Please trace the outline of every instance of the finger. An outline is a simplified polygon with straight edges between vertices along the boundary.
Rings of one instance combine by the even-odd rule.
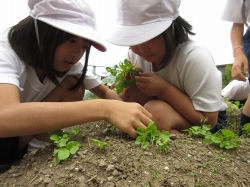
[[[147,125],[151,122],[153,118],[152,114],[143,107],[142,106],[142,111],[145,116],[144,119],[141,119],[142,123],[146,125]]]
[[[129,130],[130,131],[126,133],[132,138],[136,138],[137,136],[136,130],[134,128],[130,128]]]
[[[139,72],[139,76],[148,77],[152,77],[152,74],[151,73],[147,73]]]

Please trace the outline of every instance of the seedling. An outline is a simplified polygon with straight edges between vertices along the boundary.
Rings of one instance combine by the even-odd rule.
[[[170,133],[167,131],[159,131],[154,123],[154,121],[152,121],[147,127],[146,129],[142,128],[138,128],[136,131],[138,135],[138,136],[136,139],[135,144],[139,145],[142,147],[140,148],[146,149],[150,144],[154,144],[154,143],[159,147],[160,151],[166,151],[167,149],[167,142],[168,142],[170,138],[169,137]]]
[[[202,141],[204,142],[208,142],[213,143],[221,148],[230,149],[239,147],[241,145],[241,141],[240,138],[236,137],[235,136],[234,132],[233,132],[230,130],[225,129],[221,129],[214,134],[206,135],[204,140]]]
[[[248,135],[246,136],[250,136],[250,123],[248,123],[244,125],[242,129],[242,133]]]
[[[98,147],[100,150],[105,148],[106,146],[110,144],[110,142],[104,142],[100,141],[97,139],[90,139],[92,140],[92,144]]]
[[[210,131],[211,128],[210,125],[202,125],[200,126],[194,126],[186,130],[182,130],[185,132],[186,132],[192,136],[197,136],[203,138],[203,142],[212,143],[213,143],[221,148],[226,149],[230,149],[239,147],[241,145],[241,141],[240,138],[236,137],[235,136],[234,132],[230,131],[232,130],[222,129],[213,134]]]
[[[124,62],[120,62],[119,65],[115,65],[113,68],[107,67],[106,70],[108,72],[112,75],[116,77],[115,80],[115,87],[116,91],[118,94],[122,92],[124,89],[125,88],[136,83],[136,81],[134,78],[134,76],[138,74],[140,72],[140,68],[135,68],[131,62],[129,60],[125,59],[124,58]]]
[[[54,149],[54,151],[53,155],[56,156],[56,164],[59,164],[61,160],[66,160],[71,154],[75,154],[79,148],[80,147],[80,143],[76,141],[69,141],[69,136],[75,136],[78,132],[79,134],[79,129],[77,128],[75,128],[68,132],[61,130],[55,134],[54,134],[50,136],[50,140],[52,140],[54,144],[57,148]]]

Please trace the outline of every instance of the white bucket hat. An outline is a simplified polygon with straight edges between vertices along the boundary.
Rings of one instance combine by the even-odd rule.
[[[85,0],[28,0],[28,5],[30,9],[30,16],[36,19],[46,23],[54,27],[74,35],[83,38],[87,39],[93,42],[93,46],[97,49],[103,52],[106,51],[106,48],[103,41],[96,31],[96,25],[95,18],[94,14],[89,6]]]
[[[117,7],[117,22],[113,29],[105,39],[109,42],[116,45],[125,46],[131,46],[140,44],[145,42],[157,36],[163,32],[171,25],[172,21],[176,19],[179,15],[179,8],[181,0],[117,0],[116,9]]]

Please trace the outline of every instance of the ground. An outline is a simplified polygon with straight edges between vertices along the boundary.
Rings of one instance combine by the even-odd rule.
[[[125,187],[129,186],[134,187],[195,187],[202,186],[235,187],[245,187],[250,186],[250,138],[242,136],[242,145],[236,149],[226,150],[207,143],[203,143],[201,138],[192,137],[186,134],[172,135],[168,145],[167,151],[161,153],[155,145],[150,145],[147,149],[142,149],[135,144],[135,140],[128,137],[127,135],[116,129],[111,129],[112,125],[104,121],[99,121],[80,125],[81,132],[76,135],[73,140],[81,142],[81,147],[75,155],[72,155],[67,159],[56,165],[53,153],[55,146],[51,144],[43,149],[25,155],[24,159],[16,163],[8,170],[0,174],[0,181],[1,187],[10,186],[25,186],[52,187],[56,186],[75,187]],[[230,128],[236,132],[239,119],[239,115],[231,111],[230,118],[231,124]],[[105,142],[109,141],[111,143],[103,149],[98,149],[92,144],[91,137]]]

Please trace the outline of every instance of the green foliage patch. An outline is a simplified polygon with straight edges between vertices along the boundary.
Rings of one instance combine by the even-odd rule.
[[[171,134],[167,131],[162,131],[158,130],[156,125],[155,124],[153,120],[145,129],[143,128],[138,128],[136,131],[138,135],[136,139],[135,144],[140,145],[141,148],[146,149],[150,144],[154,144],[159,148],[161,152],[164,151],[166,151],[168,147],[167,144],[170,138],[169,135]]]
[[[114,82],[116,91],[118,94],[122,92],[124,89],[125,88],[136,83],[134,76],[138,74],[140,72],[140,68],[135,68],[131,62],[129,60],[125,59],[124,60],[124,61],[119,63],[119,65],[116,65],[112,68],[108,67],[107,66],[106,71],[110,73],[111,75],[116,77]]]
[[[204,138],[203,141],[203,142],[212,143],[216,145],[221,148],[226,149],[230,149],[239,147],[241,144],[241,140],[240,138],[235,136],[234,132],[233,132],[230,130],[226,129],[222,129],[213,134],[210,132],[211,126],[209,125],[203,125],[199,126],[193,126],[190,128],[182,131],[188,133],[189,135]]]

